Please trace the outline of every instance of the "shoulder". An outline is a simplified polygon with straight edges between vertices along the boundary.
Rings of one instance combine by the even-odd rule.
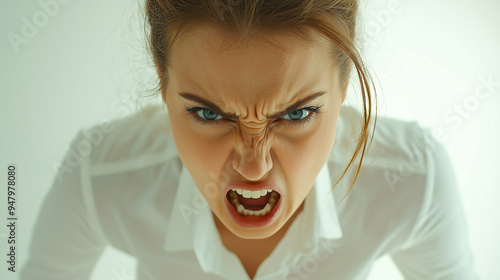
[[[117,119],[109,120],[84,128],[80,131],[81,145],[89,150],[89,161],[91,166],[114,165],[127,165],[134,166],[137,161],[143,161],[147,158],[157,158],[164,161],[176,155],[176,150],[172,137],[169,118],[165,108],[158,105],[150,105],[131,115]]]
[[[384,237],[391,232],[398,231],[401,235],[400,241],[405,240],[404,235],[409,233],[416,223],[422,219],[433,200],[437,199],[437,194],[442,194],[437,188],[444,188],[435,184],[436,174],[445,170],[451,170],[451,165],[444,147],[434,138],[428,130],[417,123],[378,116],[372,142],[365,156],[355,184],[341,207],[344,214],[364,216],[361,220],[369,220],[373,222],[363,225],[371,228],[365,230],[381,233]],[[348,161],[352,155],[360,129],[361,112],[351,107],[342,108],[339,122],[336,139],[329,161],[333,172],[332,181],[335,182],[347,165]],[[335,189],[337,203],[346,194],[354,176],[358,163],[354,162],[346,176]],[[447,182],[453,182],[453,172],[446,172]],[[454,188],[451,184],[447,188]]]
[[[371,169],[376,168],[380,169],[397,171],[405,168],[409,169],[409,173],[421,173],[425,172],[424,167],[421,162],[429,143],[433,141],[430,137],[429,133],[415,121],[410,122],[388,117],[381,116],[377,116],[374,131],[373,126],[369,128],[370,137],[373,135],[372,141],[368,143],[366,153],[364,157],[363,166],[364,169]],[[361,129],[362,113],[358,110],[349,106],[343,106],[339,118],[334,148],[329,158],[330,161],[340,162],[344,162],[351,157],[357,143]]]
[[[429,153],[436,144],[428,132],[416,122],[410,122],[387,117],[377,116],[374,131],[373,126],[369,128],[370,135],[360,171],[352,192],[359,195],[372,195],[389,194],[395,192],[399,187],[412,186],[408,191],[413,191],[417,192],[425,187],[425,178],[428,174]],[[329,158],[330,165],[335,166],[334,173],[339,176],[339,169],[343,171],[354,153],[361,128],[362,113],[353,107],[343,106],[339,118],[334,146]],[[352,179],[359,163],[361,151],[357,161],[353,162],[349,171],[343,181],[348,181]],[[345,182],[340,187],[350,185]],[[373,138],[370,144],[370,139],[373,134]]]
[[[132,252],[134,246],[130,242],[130,235],[131,229],[139,228],[149,228],[160,233],[169,217],[177,189],[179,176],[182,165],[178,158],[170,127],[170,121],[165,107],[155,105],[146,107],[129,116],[100,123],[80,130],[75,148],[84,156],[80,166],[81,173],[82,190],[88,211],[94,218],[95,226],[113,246],[128,253]],[[136,238],[132,242],[140,241]]]
[[[384,192],[388,190],[394,192],[396,188],[412,185],[414,190],[418,188],[425,188],[425,179],[434,175],[435,162],[439,159],[447,156],[443,146],[431,135],[430,130],[413,121],[406,121],[388,117],[378,116],[376,120],[375,129],[369,128],[370,138],[373,134],[372,142],[368,141],[367,148],[359,175],[362,183],[364,178],[372,183],[368,185],[361,183],[357,185],[358,192]],[[342,110],[339,118],[335,143],[328,161],[335,163],[338,166],[347,164],[355,149],[361,129],[362,112],[346,105]],[[358,167],[356,162],[353,167]]]

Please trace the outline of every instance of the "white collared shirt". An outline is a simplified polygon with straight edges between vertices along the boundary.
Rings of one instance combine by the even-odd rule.
[[[87,279],[107,243],[137,259],[137,279],[214,279],[250,279],[238,257],[224,247],[209,208],[177,153],[165,108],[152,106],[137,114],[117,120],[106,126],[94,126],[81,130],[74,139],[49,192],[46,196],[33,233],[29,261],[22,267],[20,280],[34,279],[45,280]],[[431,279],[448,280],[477,279],[468,242],[468,233],[452,168],[444,148],[417,124],[379,117],[373,141],[351,193],[341,202],[354,175],[356,164],[331,193],[331,188],[347,165],[356,142],[361,114],[345,104],[340,113],[334,147],[305,200],[304,207],[273,251],[260,265],[253,280],[291,279],[365,279],[374,261],[388,253],[406,279]]]

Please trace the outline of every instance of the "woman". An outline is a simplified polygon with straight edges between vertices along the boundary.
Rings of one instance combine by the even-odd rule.
[[[21,279],[87,279],[104,246],[109,244],[138,259],[137,279],[364,279],[376,258],[388,253],[407,279],[476,279],[465,224],[452,169],[443,147],[418,125],[381,117],[375,125],[373,87],[354,43],[357,1],[189,1],[147,0],[146,10],[150,31],[150,44],[159,79],[159,90],[165,107],[148,107],[137,114],[114,122],[106,128],[96,126],[79,131],[65,159],[65,165],[45,200],[32,240],[31,257],[22,272]],[[351,69],[355,71],[361,86],[363,112],[344,105]]]

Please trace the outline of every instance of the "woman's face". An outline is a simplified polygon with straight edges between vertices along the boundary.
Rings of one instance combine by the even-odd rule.
[[[271,236],[284,226],[303,202],[333,147],[337,122],[343,94],[336,65],[327,46],[312,42],[288,33],[268,34],[246,43],[235,43],[207,26],[190,30],[178,37],[172,49],[168,84],[163,95],[170,117],[174,139],[180,157],[214,214],[227,229],[240,238],[263,239]]]

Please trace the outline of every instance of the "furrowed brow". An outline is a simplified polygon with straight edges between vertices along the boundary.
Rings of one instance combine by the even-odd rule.
[[[211,102],[195,95],[190,93],[184,93],[178,92],[179,95],[185,99],[188,100],[201,104],[202,104],[219,115],[227,119],[237,120],[238,116],[234,114],[231,114],[223,112],[218,106]]]
[[[216,105],[209,101],[190,93],[184,93],[178,92],[179,95],[185,99],[201,104],[202,104],[219,115],[227,119],[235,120],[239,119],[237,115],[224,112]],[[321,91],[315,93],[300,100],[289,106],[284,110],[280,112],[276,113],[272,115],[266,115],[267,118],[276,119],[280,118],[298,109],[308,103],[318,98],[327,93],[327,91]]]
[[[282,111],[269,116],[270,115],[266,115],[267,118],[276,119],[280,118],[298,109],[299,109],[306,104],[318,98],[327,93],[327,91],[320,91],[306,97],[300,100],[289,106],[284,110]]]

